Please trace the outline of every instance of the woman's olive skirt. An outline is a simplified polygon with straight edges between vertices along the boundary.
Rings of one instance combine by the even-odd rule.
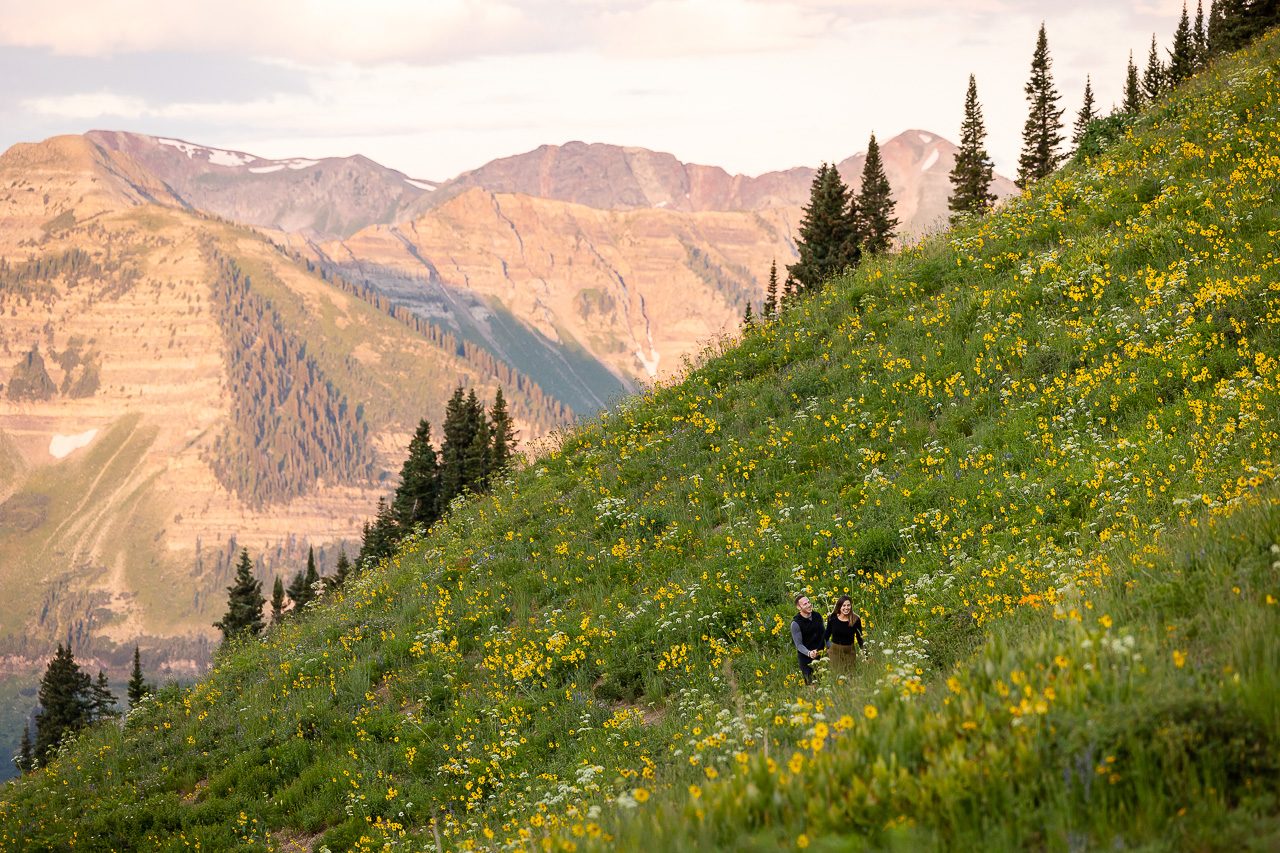
[[[856,648],[855,644],[843,645],[832,642],[829,649],[831,673],[840,674],[848,674],[852,673],[856,659]]]

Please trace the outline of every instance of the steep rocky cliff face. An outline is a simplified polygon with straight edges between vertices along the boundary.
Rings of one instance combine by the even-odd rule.
[[[353,279],[367,280],[402,304],[492,348],[541,378],[554,369],[550,362],[536,370],[532,365],[544,355],[524,348],[507,333],[508,315],[563,352],[604,368],[584,366],[564,381],[585,384],[597,400],[609,394],[609,377],[616,386],[649,381],[679,368],[682,359],[712,337],[736,329],[747,302],[761,297],[774,258],[781,267],[794,259],[790,211],[681,213],[664,209],[606,210],[548,199],[471,189],[412,222],[367,229],[349,239],[317,247],[322,257]],[[560,384],[540,378],[555,395],[567,401],[578,399]]]

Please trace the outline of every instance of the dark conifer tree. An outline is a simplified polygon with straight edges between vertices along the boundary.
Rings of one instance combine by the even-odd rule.
[[[309,600],[308,595],[308,590],[305,581],[305,573],[300,570],[293,575],[287,589],[288,598],[292,601],[293,605],[292,613],[300,613],[303,605]]]
[[[341,587],[349,575],[351,570],[351,566],[349,561],[345,552],[345,547],[341,547],[335,568],[335,573],[326,580],[332,588]]]
[[[495,474],[505,472],[512,462],[516,449],[516,432],[514,424],[508,411],[500,386],[495,393],[495,398],[491,413],[492,431],[491,471]]]
[[[892,244],[899,221],[893,216],[894,204],[889,183],[884,171],[879,147],[873,131],[870,137],[859,193],[856,198],[856,208],[860,217],[863,250],[871,254],[878,254],[888,250]]]
[[[1188,79],[1196,72],[1196,48],[1186,5],[1184,0],[1181,16],[1174,37],[1172,49],[1168,52],[1170,59],[1167,71],[1167,80],[1169,84],[1175,86]]]
[[[19,752],[13,761],[20,773],[24,775],[29,774],[34,769],[35,765],[33,746],[30,736],[30,725],[24,727],[20,743]]]
[[[466,405],[466,420],[470,433],[464,458],[463,487],[474,493],[484,492],[488,483],[491,442],[488,422],[483,405],[479,400],[473,388],[468,395]]]
[[[961,131],[961,141],[950,176],[953,191],[949,202],[953,223],[963,215],[979,215],[989,209],[997,199],[990,188],[994,178],[994,166],[985,148],[986,132],[977,93],[975,76],[970,73]]]
[[[439,502],[438,513],[443,515],[449,504],[463,489],[465,482],[465,464],[467,448],[475,427],[468,422],[467,406],[463,388],[459,385],[446,405],[440,460],[440,481],[438,497]]]
[[[1208,32],[1204,15],[1202,0],[1198,0],[1193,35],[1193,41],[1195,49],[1195,63],[1197,70],[1201,69],[1206,66],[1209,56]]]
[[[770,274],[766,291],[766,296],[763,308],[763,315],[766,322],[774,316],[776,310],[776,306],[778,295],[778,285],[776,259],[774,259],[771,264]]]
[[[399,532],[393,510],[384,498],[380,497],[377,505],[376,516],[373,522],[365,524],[361,550],[357,559],[357,568],[362,569],[371,563],[375,563],[392,555],[399,540]]]
[[[1143,93],[1138,70],[1133,60],[1133,55],[1131,50],[1127,68],[1126,79],[1124,87],[1124,96],[1121,108],[1123,112],[1132,115],[1136,115],[1142,111],[1143,105]]]
[[[800,286],[794,277],[789,273],[784,283],[783,291],[780,303],[780,310],[784,310],[788,308],[793,304],[799,293]]]
[[[751,329],[755,323],[755,318],[753,313],[751,301],[748,299],[744,312],[742,320],[742,325],[745,331]]]
[[[1024,125],[1022,153],[1020,157],[1016,185],[1025,191],[1030,184],[1045,177],[1054,171],[1062,157],[1059,148],[1063,142],[1062,123],[1063,110],[1057,107],[1060,96],[1053,83],[1051,72],[1052,61],[1048,51],[1045,25],[1041,24],[1032,61],[1030,78],[1024,89],[1030,106],[1029,115]]]
[[[1226,24],[1223,0],[1211,0],[1208,23],[1206,30],[1209,57],[1216,56],[1226,51]]]
[[[1156,37],[1153,33],[1147,66],[1143,74],[1142,83],[1144,99],[1147,103],[1154,101],[1164,90],[1166,82],[1166,69],[1160,58],[1157,43]]]
[[[261,591],[261,582],[254,578],[252,571],[252,563],[245,547],[242,552],[233,583],[227,588],[229,595],[228,609],[223,618],[214,624],[222,633],[224,642],[240,636],[258,636],[264,627],[263,609],[266,602]]]
[[[140,654],[139,647],[135,645],[132,674],[127,684],[127,696],[130,709],[134,707],[149,693],[148,686],[145,681],[140,661]]]
[[[90,711],[90,718],[95,722],[119,717],[119,712],[114,708],[118,703],[116,698],[110,689],[108,678],[100,669],[96,680],[91,688]]]
[[[65,734],[79,731],[91,722],[91,677],[76,664],[70,648],[60,643],[42,679],[38,695],[39,709],[35,715],[36,733],[34,759],[41,765],[47,764],[49,756]]]
[[[1094,94],[1091,87],[1091,80],[1087,74],[1082,107],[1078,113],[1073,128],[1072,145],[1078,147],[1087,133],[1090,122],[1099,117],[1096,108]]]
[[[432,444],[430,423],[423,418],[409,444],[408,456],[402,466],[400,483],[393,498],[392,508],[401,529],[408,531],[419,525],[428,530],[438,517],[438,464],[436,451]]]
[[[281,576],[277,575],[274,580],[273,590],[271,600],[271,621],[273,625],[279,624],[283,617],[283,610],[285,594],[285,590]]]
[[[811,195],[809,205],[805,207],[800,225],[797,247],[800,257],[798,262],[787,267],[789,278],[795,280],[797,288],[811,289],[817,287],[850,266],[855,266],[860,259],[861,251],[856,204],[834,165],[823,163],[811,183]]]
[[[320,582],[320,577],[315,559],[314,550],[314,546],[309,546],[309,551],[305,577],[305,587],[307,591],[307,601],[315,600],[316,595],[316,584]]]

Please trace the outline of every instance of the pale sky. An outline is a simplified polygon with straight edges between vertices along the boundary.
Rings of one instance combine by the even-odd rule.
[[[0,151],[17,142],[97,129],[131,130],[276,158],[363,155],[417,178],[443,180],[496,158],[573,140],[640,146],[747,174],[840,160],[864,148],[872,130],[882,141],[908,128],[925,129],[957,142],[968,75],[974,72],[997,170],[1013,176],[1027,107],[1023,91],[1039,24],[1044,21],[1068,130],[1080,103],[1087,73],[1103,111],[1118,101],[1130,50],[1143,68],[1153,32],[1166,49],[1181,11],[1181,0],[957,0],[948,3],[917,0],[445,0],[57,0],[0,0]]]

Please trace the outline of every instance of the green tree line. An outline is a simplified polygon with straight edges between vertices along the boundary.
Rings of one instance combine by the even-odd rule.
[[[235,404],[230,427],[215,439],[209,462],[221,483],[249,503],[260,505],[281,502],[306,493],[321,479],[328,483],[351,483],[368,480],[374,474],[374,455],[367,438],[368,427],[335,385],[307,352],[306,344],[289,332],[269,301],[252,290],[251,281],[230,257],[206,244],[205,253],[214,272],[212,305],[225,339],[228,381]]]

